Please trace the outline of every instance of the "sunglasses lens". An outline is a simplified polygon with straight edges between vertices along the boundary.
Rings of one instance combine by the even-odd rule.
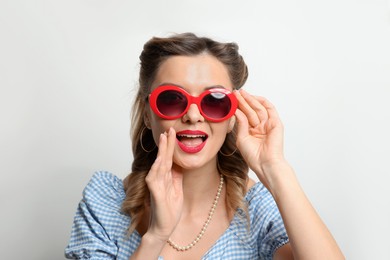
[[[226,94],[218,92],[214,92],[207,95],[202,99],[201,103],[201,107],[203,111],[208,117],[218,119],[222,118],[228,115],[231,109],[231,102],[229,98]]]
[[[181,114],[186,108],[188,102],[186,97],[181,93],[177,91],[171,90],[166,90],[168,91],[164,91],[158,95],[156,103],[157,107],[160,112],[166,116],[177,116]]]

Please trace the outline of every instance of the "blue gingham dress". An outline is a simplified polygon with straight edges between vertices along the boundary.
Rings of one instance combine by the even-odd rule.
[[[109,259],[128,260],[141,242],[141,237],[137,231],[133,232],[130,237],[126,234],[130,221],[130,217],[121,212],[121,206],[125,196],[122,180],[109,172],[96,172],[84,190],[83,197],[78,206],[74,220],[69,243],[65,250],[65,257],[72,259]],[[265,187],[261,183],[257,183],[246,193],[245,200],[247,201],[250,218],[250,228],[248,232],[244,211],[239,209],[225,232],[201,259],[219,259],[272,259],[274,252],[280,247],[288,242],[288,237],[281,217],[273,198]]]

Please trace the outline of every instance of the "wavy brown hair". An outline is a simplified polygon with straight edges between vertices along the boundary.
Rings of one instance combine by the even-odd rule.
[[[131,119],[132,126],[131,133],[133,158],[132,171],[124,181],[126,197],[122,205],[122,211],[131,217],[131,224],[129,228],[130,235],[139,224],[145,211],[145,206],[150,203],[150,195],[145,178],[156,158],[158,149],[154,141],[151,130],[146,127],[144,120],[144,116],[146,112],[147,98],[156,75],[161,64],[172,56],[193,56],[206,53],[216,58],[226,66],[232,83],[235,89],[241,88],[247,80],[248,74],[248,69],[242,57],[238,52],[238,45],[234,43],[221,43],[205,37],[199,37],[191,33],[184,33],[165,38],[154,37],[146,43],[140,56],[140,63],[139,86],[133,107]],[[244,199],[248,177],[248,166],[236,146],[236,126],[233,131],[228,134],[217,156],[217,169],[224,177],[226,181],[226,205],[228,212],[234,212],[239,208],[247,212],[247,206]]]

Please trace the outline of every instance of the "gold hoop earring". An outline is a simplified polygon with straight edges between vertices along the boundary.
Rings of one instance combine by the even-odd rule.
[[[228,154],[223,153],[220,149],[219,152],[219,154],[220,152],[223,156],[228,157],[232,156],[237,150],[237,146],[232,153]]]
[[[140,137],[140,143],[142,150],[146,152],[147,153],[151,152],[152,151],[156,148],[156,144],[151,150],[146,150],[144,146],[142,141],[143,137],[144,130],[149,128],[145,127],[144,127],[141,132]]]

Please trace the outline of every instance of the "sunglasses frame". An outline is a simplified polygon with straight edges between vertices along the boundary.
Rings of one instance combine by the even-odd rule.
[[[149,95],[149,103],[151,108],[156,115],[164,119],[171,120],[179,118],[186,114],[191,104],[196,104],[201,115],[207,120],[213,122],[220,122],[226,120],[232,116],[233,116],[238,106],[238,101],[235,95],[230,91],[226,89],[222,88],[213,88],[206,90],[196,97],[191,95],[186,91],[178,86],[172,85],[164,85],[158,87],[152,91]],[[170,90],[179,92],[184,95],[187,99],[187,107],[183,111],[183,112],[175,116],[167,116],[160,112],[157,106],[157,100],[160,94],[166,91],[170,91]],[[229,113],[225,116],[221,118],[215,118],[211,117],[204,113],[201,107],[201,102],[204,97],[213,93],[221,93],[225,95],[229,98],[231,105]]]

